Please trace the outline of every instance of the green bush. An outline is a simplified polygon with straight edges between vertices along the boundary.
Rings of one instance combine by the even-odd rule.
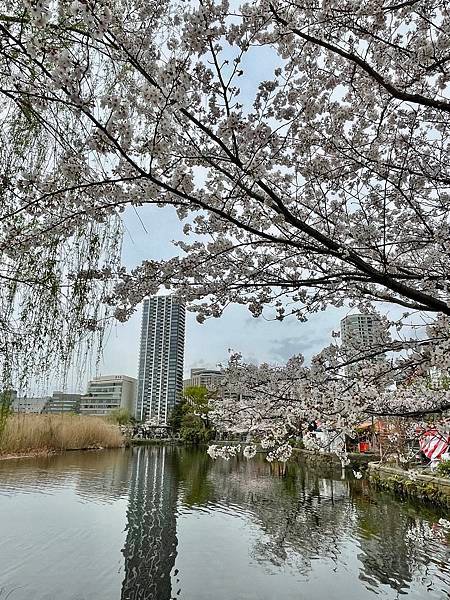
[[[173,429],[173,433],[179,436],[182,441],[192,444],[202,444],[207,443],[215,438],[215,432],[209,420],[208,415],[210,411],[209,402],[210,392],[204,386],[193,386],[187,388],[184,392],[183,400],[177,404],[172,412],[169,423]]]
[[[441,476],[446,477],[450,477],[450,460],[444,460],[439,463],[436,469],[437,473]]]
[[[8,419],[11,414],[11,408],[12,400],[10,392],[5,391],[0,393],[0,437],[1,437],[6,427]]]
[[[180,438],[187,443],[196,444],[202,444],[207,443],[214,438],[214,433],[205,423],[201,417],[190,413],[188,413],[183,416],[180,432]]]

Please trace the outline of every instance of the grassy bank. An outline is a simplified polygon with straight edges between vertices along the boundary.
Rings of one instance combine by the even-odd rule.
[[[122,446],[124,441],[118,427],[107,422],[100,418],[72,415],[12,415],[8,419],[3,433],[0,438],[0,455],[17,454],[24,454],[36,452],[48,452],[77,449],[96,448],[114,448]]]

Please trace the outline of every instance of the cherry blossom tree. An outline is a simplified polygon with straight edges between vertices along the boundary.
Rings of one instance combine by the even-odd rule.
[[[410,383],[394,383],[391,378],[392,368],[385,360],[359,359],[350,376],[343,367],[342,346],[330,346],[314,357],[310,366],[305,365],[302,356],[293,357],[283,366],[265,364],[257,365],[244,363],[239,355],[233,355],[224,374],[222,394],[211,400],[211,419],[226,432],[246,436],[246,446],[212,445],[208,452],[214,458],[230,458],[243,450],[244,455],[250,458],[256,453],[255,439],[267,454],[267,460],[284,462],[292,456],[294,442],[300,439],[308,450],[333,452],[339,456],[344,466],[350,464],[346,444],[346,437],[355,438],[358,425],[370,418],[390,418],[390,428],[394,444],[389,452],[385,447],[384,458],[394,458],[403,462],[413,459],[417,452],[406,443],[420,437],[430,426],[427,420],[432,415],[435,429],[448,436],[448,419],[442,417],[449,410],[450,394],[448,387],[438,382],[432,383],[429,378],[421,377]],[[309,431],[312,423],[319,423],[323,437]]]
[[[333,345],[298,378],[296,397],[345,421],[365,412],[412,412],[420,398],[417,411],[444,410],[449,407],[447,391],[428,399],[424,382],[392,394],[394,372],[416,378],[432,366],[446,369],[450,353],[449,252],[449,137],[450,17],[445,0],[408,0],[404,1],[306,0],[297,4],[282,0],[248,2],[239,6],[226,0],[185,3],[181,1],[5,0],[0,17],[0,84],[3,146],[0,221],[1,326],[9,346],[26,331],[45,348],[61,323],[70,341],[103,322],[97,303],[112,307],[118,320],[126,320],[145,296],[166,287],[186,299],[199,320],[219,316],[230,303],[246,305],[255,317],[267,311],[280,321],[290,315],[302,321],[315,312],[344,305],[371,312],[387,303],[405,311],[390,327],[397,334],[350,354]],[[130,272],[118,266],[119,216],[126,206],[138,207],[146,204],[175,209],[185,228],[173,258],[164,261],[148,260]],[[402,332],[411,323],[424,325],[420,340]],[[356,366],[350,384],[341,374],[350,361]],[[390,352],[400,353],[400,359],[373,360]],[[285,369],[305,369],[294,361]],[[272,377],[268,385],[277,398]]]

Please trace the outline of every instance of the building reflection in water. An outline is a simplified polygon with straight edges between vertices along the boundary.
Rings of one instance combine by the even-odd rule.
[[[289,466],[289,476],[279,477],[265,460],[211,461],[205,452],[173,448],[151,447],[134,449],[128,516],[128,532],[124,550],[126,574],[122,589],[122,600],[169,600],[177,595],[171,589],[171,575],[177,554],[177,496],[181,512],[185,515],[198,508],[211,513],[226,506],[230,516],[244,514],[253,521],[254,531],[261,532],[253,547],[252,558],[260,564],[286,569],[309,580],[318,560],[328,560],[336,569],[342,566],[356,572],[367,589],[376,593],[384,585],[399,593],[406,593],[431,570],[438,579],[448,582],[447,570],[438,566],[448,560],[448,546],[433,538],[432,526],[417,513],[389,495],[378,495],[365,481],[341,480],[340,473],[322,473],[293,464]],[[356,551],[348,554],[346,550],[350,544]]]
[[[174,566],[177,551],[176,516],[178,481],[176,464],[177,460],[177,450],[169,447],[155,447],[145,448],[139,447],[133,449],[131,478],[129,492],[127,535],[123,552],[125,560],[125,577],[122,584],[121,600],[171,600],[171,572]]]

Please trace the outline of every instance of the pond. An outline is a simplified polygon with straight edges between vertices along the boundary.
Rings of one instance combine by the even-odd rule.
[[[439,519],[450,517],[439,511],[401,502],[388,494],[375,492],[366,481],[310,469],[300,464],[290,464],[284,476],[260,456],[252,460],[212,461],[204,451],[175,447],[153,446],[114,451],[73,452],[46,458],[0,461],[0,600],[250,600],[351,600],[409,598],[442,600],[450,595],[450,532],[439,525]]]

